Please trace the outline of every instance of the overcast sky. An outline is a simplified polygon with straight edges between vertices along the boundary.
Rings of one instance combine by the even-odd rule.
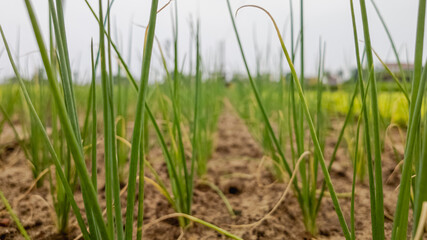
[[[305,54],[307,75],[312,75],[316,73],[319,41],[320,36],[326,43],[326,68],[331,71],[346,70],[355,66],[354,47],[349,2],[348,0],[304,0],[305,28]],[[206,67],[212,70],[220,56],[221,43],[225,48],[224,65],[229,74],[243,70],[243,66],[228,13],[226,0],[174,0],[178,2],[179,30],[179,55],[181,64],[188,70],[189,56],[190,22],[200,18],[202,55]],[[262,71],[278,72],[279,66],[280,46],[270,21],[259,9],[243,9],[237,17],[237,25],[252,69],[255,70],[257,52],[261,53],[260,59]],[[130,59],[132,71],[138,75],[141,63],[141,54],[144,30],[137,25],[147,25],[150,0],[115,0],[112,12],[113,28],[115,39],[119,44],[126,59]],[[14,53],[19,56],[20,69],[24,75],[29,76],[41,63],[35,40],[23,0],[0,0],[0,21]],[[66,26],[73,70],[79,73],[79,79],[84,81],[90,70],[90,46],[91,38],[98,43],[98,31],[97,24],[83,0],[67,0],[66,5]],[[398,48],[403,61],[413,62],[418,0],[376,0]],[[289,15],[290,16],[289,0],[231,0],[233,11],[244,4],[257,4],[269,10],[283,30],[288,46],[290,41]],[[369,0],[367,0],[373,48],[388,62],[395,61],[385,32]],[[174,6],[170,6],[158,15],[158,22],[156,33],[165,51],[172,57],[171,52],[172,29],[171,14]],[[48,11],[47,0],[32,0],[46,40],[48,32]],[[11,76],[12,70],[5,54],[0,55],[0,79]],[[158,50],[155,46],[153,68],[161,72]],[[295,20],[299,20],[299,1],[293,0]],[[356,7],[360,37],[362,39],[359,7]],[[131,51],[129,51],[130,28],[133,29]],[[96,8],[97,0],[88,0]],[[167,0],[160,0],[160,5],[166,4]],[[300,66],[298,59],[295,67]],[[0,43],[0,52],[4,44]],[[358,6],[359,0],[354,2]]]

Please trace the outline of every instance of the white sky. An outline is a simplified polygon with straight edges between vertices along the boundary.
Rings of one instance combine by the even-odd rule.
[[[349,4],[349,0],[304,0],[305,20],[305,41],[306,75],[316,74],[319,40],[320,36],[326,43],[326,69],[334,71],[351,68],[355,65],[354,56],[354,47]],[[219,46],[222,41],[225,45],[225,66],[228,73],[243,71],[243,65],[228,13],[226,0],[178,0],[179,22],[179,49],[180,63],[188,67],[189,59],[190,20],[200,18],[201,31],[202,57],[206,65],[211,71],[219,54]],[[255,44],[262,53],[261,60],[262,70],[277,73],[279,68],[280,46],[269,19],[258,9],[244,9],[238,14],[237,23],[247,56],[253,72],[255,73]],[[23,0],[0,0],[0,22],[14,52],[19,56],[20,68],[24,76],[29,76],[41,63],[35,40]],[[98,42],[98,31],[97,24],[83,0],[67,0],[66,5],[66,26],[73,70],[79,73],[80,82],[89,76],[90,66],[90,41]],[[129,59],[129,38],[130,28],[133,27],[131,62],[132,71],[139,77],[143,36],[144,30],[134,24],[147,25],[150,0],[116,0],[112,13],[114,35],[118,35],[119,44],[126,59]],[[400,52],[401,59],[406,62],[408,56],[409,62],[413,62],[418,1],[414,0],[376,0]],[[245,4],[257,4],[269,10],[281,27],[288,23],[284,33],[288,46],[290,41],[289,20],[289,0],[231,0],[233,11]],[[367,0],[373,47],[383,59],[393,63],[394,58],[385,32],[369,0]],[[171,21],[172,5],[159,14],[156,33],[165,51],[171,53],[172,26]],[[48,0],[32,0],[46,40],[48,32]],[[0,56],[0,80],[13,74],[6,55]],[[158,50],[155,46],[153,68],[161,72]],[[293,0],[296,23],[299,25],[299,0]],[[356,7],[360,37],[363,38],[360,20],[360,10]],[[97,5],[98,0],[89,0],[93,7]],[[166,4],[167,0],[160,0],[160,5]],[[4,44],[0,43],[0,52]],[[299,68],[299,59],[295,66]],[[354,2],[358,6],[359,0]]]

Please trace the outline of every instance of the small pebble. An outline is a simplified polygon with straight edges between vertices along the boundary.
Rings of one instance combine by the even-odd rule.
[[[10,224],[10,219],[8,218],[0,218],[0,226],[5,227],[9,226]]]

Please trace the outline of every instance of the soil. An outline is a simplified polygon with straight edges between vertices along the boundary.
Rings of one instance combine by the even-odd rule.
[[[228,199],[236,214],[233,219],[218,194],[212,188],[196,182],[194,193],[193,215],[218,226],[246,239],[310,239],[315,238],[305,231],[299,204],[291,191],[277,210],[267,219],[255,227],[235,226],[253,223],[259,220],[273,208],[282,194],[287,184],[276,181],[269,168],[270,163],[259,165],[263,156],[261,147],[252,137],[242,120],[233,111],[230,106],[226,106],[224,112],[220,117],[213,156],[209,159],[207,179],[219,187]],[[31,169],[22,151],[6,127],[0,141],[3,150],[0,153],[0,187],[16,212],[32,239],[74,239],[80,232],[72,215],[68,233],[63,235],[56,233],[49,187],[49,183],[45,180],[43,187],[33,189],[27,194],[23,194],[29,189],[33,182]],[[399,178],[398,174],[392,174],[403,151],[401,138],[392,130],[390,135],[396,145],[396,155],[386,138],[383,156],[384,201],[386,218],[385,223],[386,238],[390,239],[392,223],[390,219],[395,208]],[[144,230],[144,239],[225,239],[225,237],[208,228],[198,224],[192,224],[187,230],[181,230],[176,219],[168,219]],[[359,239],[371,239],[369,188],[366,181],[357,183],[356,208],[356,234]],[[343,239],[342,232],[330,198],[326,195],[321,206],[317,222],[319,233],[315,239]],[[336,191],[345,195],[351,191],[352,177],[352,165],[344,143],[338,152],[336,161],[332,168],[331,175]],[[149,223],[158,218],[174,212],[166,200],[152,185],[146,184],[145,189],[144,214],[144,224]],[[0,240],[23,239],[1,202],[0,205]],[[167,184],[167,173],[165,164],[159,147],[153,147],[149,155],[149,160]],[[325,159],[330,159],[342,121],[337,120],[332,122],[332,129],[326,139]],[[350,197],[344,196],[339,200],[346,219],[350,220]],[[99,168],[99,187],[101,207],[105,207],[103,169]],[[80,193],[77,189],[76,199],[83,212],[83,205]],[[98,161],[102,164],[103,154],[100,152]],[[97,148],[102,149],[102,138]],[[125,196],[122,196],[122,203],[125,207]],[[147,170],[147,176],[151,177]]]

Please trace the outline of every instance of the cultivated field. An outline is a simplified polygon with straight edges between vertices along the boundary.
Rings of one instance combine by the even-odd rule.
[[[348,81],[331,84],[331,75],[325,68],[325,42],[319,44],[317,75],[314,79],[304,76],[304,32],[295,26],[304,26],[304,16],[297,20],[291,17],[291,42],[285,42],[273,16],[260,5],[245,5],[235,9],[225,0],[234,39],[239,46],[238,54],[246,71],[228,80],[220,65],[207,66],[201,55],[200,22],[194,23],[191,39],[192,61],[182,62],[178,55],[178,31],[174,32],[173,56],[166,55],[155,35],[157,14],[165,9],[175,12],[172,23],[176,30],[182,22],[176,15],[178,1],[163,3],[152,0],[149,19],[142,44],[144,52],[140,60],[141,74],[137,76],[131,72],[111,29],[110,1],[103,1],[95,8],[86,2],[99,26],[99,39],[91,41],[91,75],[83,85],[75,82],[68,46],[63,4],[61,0],[49,0],[49,34],[42,33],[31,0],[24,0],[43,66],[31,79],[22,77],[8,42],[8,34],[0,27],[3,43],[0,47],[0,57],[9,58],[10,65],[1,68],[13,68],[15,76],[7,78],[0,86],[0,239],[84,239],[88,240],[165,239],[426,239],[427,201],[427,112],[425,108],[427,71],[423,63],[423,52],[426,0],[419,0],[416,37],[415,58],[411,69],[402,63],[391,34],[383,41],[392,47],[398,70],[393,69],[372,49],[367,8],[375,12],[388,33],[387,21],[372,0],[367,7],[365,0],[347,2],[352,19],[357,70]],[[256,14],[263,14],[270,19],[282,51],[281,64],[287,64],[286,72],[278,63],[279,75],[260,73],[259,68],[251,69],[246,56],[235,20],[237,13],[250,9]],[[163,72],[153,77],[153,50],[159,53]],[[182,70],[185,64],[190,64],[190,72]],[[362,19],[360,27],[355,17]]]

